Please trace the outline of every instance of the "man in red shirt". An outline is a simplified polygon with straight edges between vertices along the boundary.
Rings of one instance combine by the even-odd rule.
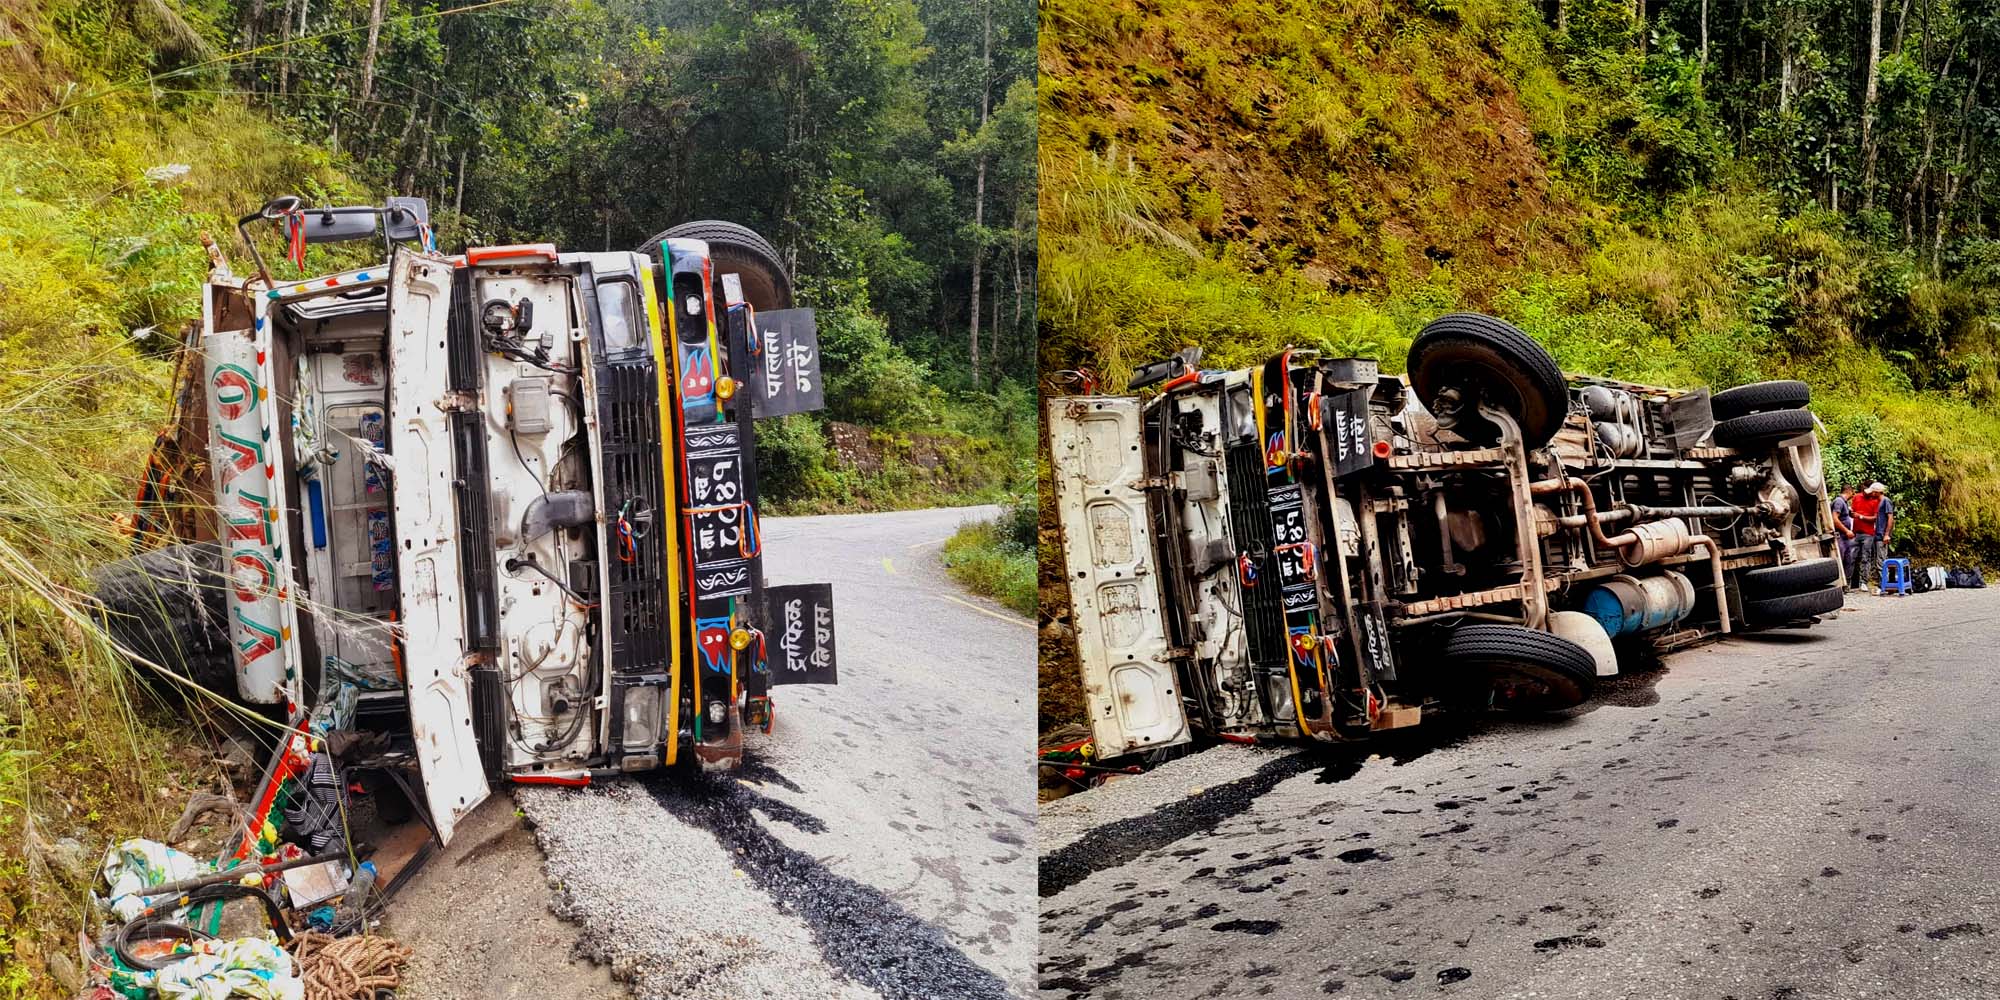
[[[1886,486],[1878,481],[1870,484],[1864,493],[1850,501],[1854,524],[1855,540],[1855,560],[1858,572],[1872,594],[1879,594],[1881,567],[1890,530],[1893,526],[1893,506],[1886,498]]]

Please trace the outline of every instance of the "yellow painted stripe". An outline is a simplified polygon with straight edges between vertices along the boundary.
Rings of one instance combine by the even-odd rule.
[[[961,599],[945,594],[937,594],[942,599],[954,603],[982,614],[1012,624],[1033,630],[1036,626],[1031,622],[1007,615],[1002,614]]]
[[[663,482],[663,503],[669,510],[677,507],[681,474],[675,455],[674,412],[678,382],[677,361],[667,346],[672,343],[672,310],[662,310],[652,277],[650,260],[640,264],[640,281],[649,334],[660,385],[659,397]],[[677,612],[668,616],[671,648],[665,732],[665,763],[670,767],[677,761],[680,705],[679,691],[682,668],[682,615]],[[678,518],[661,532],[665,553],[668,604],[676,604],[680,590],[679,571],[681,556]],[[667,268],[661,278],[671,285],[671,269]]]

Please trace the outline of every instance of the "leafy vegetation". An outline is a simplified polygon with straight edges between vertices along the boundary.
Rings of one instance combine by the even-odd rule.
[[[902,0],[816,0],[810,3],[505,0],[194,0],[158,5],[85,0],[0,0],[0,935],[0,998],[61,996],[89,865],[108,838],[162,830],[189,790],[217,780],[194,704],[166,705],[109,650],[83,610],[89,568],[129,552],[122,525],[173,392],[172,350],[200,309],[204,231],[232,244],[232,220],[272,195],[295,192],[315,202],[369,202],[391,192],[428,196],[446,247],[544,239],[583,248],[632,246],[673,222],[720,216],[753,225],[781,248],[826,336],[830,412],[763,427],[770,498],[791,509],[857,509],[992,500],[1025,483],[1032,441],[1035,244],[1030,19],[1024,5]],[[873,471],[841,465],[834,438],[852,425],[883,459]],[[332,271],[366,249],[311,247],[307,269]]]
[[[1034,548],[1036,531],[1036,505],[1029,499],[1013,498],[999,519],[965,524],[943,545],[943,561],[950,575],[969,590],[994,599],[1010,609],[1024,615],[1032,614],[1036,606],[1037,573]]]
[[[1287,344],[1380,357],[1395,371],[1420,325],[1446,310],[1477,308],[1511,319],[1546,344],[1566,368],[1656,383],[1723,387],[1762,378],[1799,377],[1813,384],[1833,478],[1882,478],[1900,503],[1898,548],[1941,559],[2000,561],[2000,418],[1995,418],[1998,302],[1981,118],[2000,105],[2000,89],[1982,67],[1993,30],[1982,18],[1935,0],[1890,9],[1871,86],[1866,6],[1779,0],[1740,5],[1595,0],[1325,3],[1314,0],[1199,0],[1170,4],[1053,0],[1043,5],[1041,109],[1042,340],[1044,370],[1091,368],[1105,385],[1121,385],[1133,366],[1195,342],[1215,367],[1246,365]]]
[[[1515,322],[1547,346],[1565,368],[1660,384],[1722,386],[1793,376],[1811,382],[1832,482],[1881,478],[1899,503],[1896,550],[1940,560],[2000,562],[2000,323],[1988,126],[2000,104],[2000,75],[1983,71],[1999,23],[1987,12],[1938,0],[1862,4],[1799,0],[1712,4],[1699,0],[1181,0],[1048,0],[1041,6],[1041,350],[1044,372],[1089,369],[1105,387],[1122,386],[1134,366],[1198,343],[1212,368],[1248,365],[1289,344],[1379,358],[1394,372],[1423,323],[1453,309],[1487,310]],[[1044,630],[1043,727],[1082,718],[1070,645]],[[1065,599],[1053,539],[1044,539],[1042,606],[1053,617]]]

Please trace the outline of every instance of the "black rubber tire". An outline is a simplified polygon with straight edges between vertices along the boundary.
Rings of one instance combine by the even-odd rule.
[[[1844,606],[1845,594],[1842,584],[1836,583],[1818,589],[1782,596],[1764,598],[1746,601],[1743,610],[1744,619],[1753,624],[1783,624],[1810,618],[1840,610]]]
[[[757,311],[772,311],[793,308],[792,280],[776,248],[759,234],[745,226],[720,220],[703,220],[676,225],[654,236],[641,246],[640,252],[652,254],[668,239],[699,239],[708,243],[714,266],[717,308],[721,308],[720,282],[723,275],[731,273],[739,274],[745,300]]]
[[[1438,392],[1447,387],[1475,387],[1484,401],[1511,414],[1520,425],[1524,447],[1532,450],[1546,444],[1559,429],[1569,410],[1568,386],[1553,358],[1532,338],[1501,319],[1474,313],[1453,313],[1439,318],[1422,329],[1409,350],[1407,369],[1420,401],[1430,409]],[[1489,442],[1496,439],[1486,421],[1462,420],[1453,430],[1471,438]]]
[[[1494,682],[1494,707],[1519,711],[1554,711],[1574,707],[1590,697],[1596,682],[1596,663],[1589,651],[1575,642],[1538,630],[1507,624],[1466,624],[1455,629],[1445,645],[1445,657],[1456,666],[1479,668]]]
[[[1711,398],[1711,410],[1717,422],[1761,412],[1803,408],[1810,403],[1810,388],[1805,382],[1794,380],[1773,380],[1746,384],[1715,393]]]
[[[117,644],[180,674],[196,684],[232,700],[238,699],[234,650],[228,637],[226,600],[229,588],[221,545],[211,542],[162,547],[100,567],[93,575],[94,593],[101,605],[99,616]],[[167,690],[180,687],[145,665],[135,664],[137,672]]]
[[[1841,579],[1841,562],[1835,558],[1803,559],[1793,563],[1745,570],[1739,577],[1740,588],[1747,594],[1759,598],[1790,596],[1808,591],[1816,591]]]
[[[1815,422],[1810,410],[1790,409],[1762,412],[1733,418],[1716,424],[1713,434],[1714,443],[1722,446],[1740,449],[1766,447],[1814,430]]]

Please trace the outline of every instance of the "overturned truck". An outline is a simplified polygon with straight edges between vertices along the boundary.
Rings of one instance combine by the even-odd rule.
[[[584,785],[594,776],[684,765],[727,770],[741,761],[744,730],[772,725],[771,685],[834,681],[831,598],[825,585],[766,586],[762,570],[754,421],[819,405],[817,347],[810,310],[792,309],[790,280],[775,250],[747,228],[714,221],[675,226],[634,252],[567,253],[545,244],[473,248],[455,256],[438,253],[422,201],[396,198],[381,206],[319,208],[281,197],[238,223],[258,273],[238,277],[220,260],[205,289],[202,329],[184,346],[177,416],[156,447],[135,521],[142,552],[98,574],[109,630],[129,652],[295,726],[290,753],[302,759],[336,733],[367,749],[343,764],[421,783],[412,798],[441,842],[496,781]],[[306,244],[373,240],[384,254],[366,266],[289,281],[272,277],[249,227],[275,224],[302,274]]]
[[[1406,376],[1383,376],[1372,359],[1324,359],[1289,350],[1250,370],[1202,371],[1192,351],[1138,370],[1131,390],[1158,386],[1152,397],[1081,395],[1047,400],[1048,433],[1080,668],[1098,755],[1111,758],[1210,737],[1356,740],[1445,712],[1562,710],[1587,700],[1597,679],[1649,661],[1652,654],[1740,629],[1807,624],[1842,607],[1843,591],[1807,385],[1792,381],[1761,382],[1710,394],[1565,374],[1534,340],[1495,317],[1454,313],[1429,324],[1411,345]]]

